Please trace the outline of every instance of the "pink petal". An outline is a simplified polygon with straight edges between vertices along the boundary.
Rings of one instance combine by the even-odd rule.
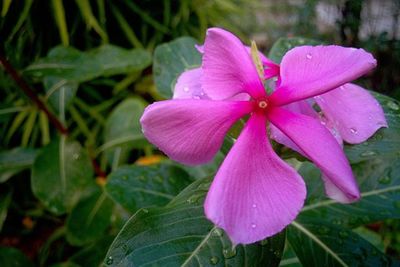
[[[233,124],[237,120],[252,110],[252,103],[245,101],[222,101],[202,100],[179,99],[156,102],[148,106],[142,116],[141,121],[143,132],[146,138],[172,159],[182,163],[192,165],[205,163],[211,160],[222,145],[225,134]]]
[[[224,229],[235,244],[249,244],[273,235],[277,233],[294,220],[303,205],[306,194],[305,184],[299,174],[276,155],[267,139],[264,115],[253,114],[245,126],[242,132],[217,173],[211,186],[205,201],[205,212],[207,217],[218,226]]]
[[[303,153],[299,147],[289,138],[278,128],[271,124],[270,127],[270,135],[272,139],[281,144],[292,149],[293,150],[301,154],[303,154]],[[314,111],[308,102],[304,100],[294,102],[285,106],[281,107],[283,108],[290,111],[297,113],[303,114],[314,118],[319,118],[319,117],[316,111]]]
[[[281,83],[275,92],[271,95],[270,100],[276,105],[284,105],[296,101],[325,93],[357,78],[368,72],[376,66],[376,61],[371,54],[362,49],[346,48],[338,46],[301,46],[293,49],[286,53],[282,60],[280,68]]]
[[[349,197],[334,184],[332,183],[330,178],[328,178],[328,176],[323,173],[322,173],[321,177],[324,183],[325,191],[326,195],[332,199],[333,199],[341,203],[350,203],[354,202],[354,199]]]
[[[229,32],[216,28],[212,28],[207,31],[207,35],[204,46],[204,51],[202,67],[203,69],[203,79],[202,81],[203,89],[210,98],[219,100],[226,99],[239,93],[247,93],[254,98],[261,98],[266,95],[265,90],[261,81],[258,76],[255,66],[245,47],[238,38]]]
[[[319,96],[315,97],[316,101],[321,108],[326,117],[335,124],[340,134],[347,143],[356,144],[363,142],[373,135],[379,128],[388,126],[382,109],[378,102],[368,91],[357,85],[353,84],[346,84],[341,87]]]
[[[174,90],[173,99],[209,99],[207,95],[203,92],[201,84],[202,74],[202,68],[196,68],[195,69],[189,70],[184,72],[179,76],[176,84]]]
[[[271,108],[267,114],[269,120],[287,136],[299,147],[306,157],[313,161],[326,176],[335,187],[346,195],[346,197],[352,201],[358,200],[360,196],[359,190],[348,161],[341,147],[329,131],[317,120],[308,116],[293,113],[282,108]]]
[[[196,69],[189,70],[184,72],[179,76],[176,84],[174,90],[173,99],[210,99],[210,97],[206,94],[204,92],[201,85],[202,77],[203,72],[201,68],[194,68]],[[224,100],[236,100],[241,101],[241,100],[245,101],[250,99],[249,95],[245,93],[240,93],[236,95]]]

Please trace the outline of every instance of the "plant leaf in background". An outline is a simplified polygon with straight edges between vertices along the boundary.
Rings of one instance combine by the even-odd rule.
[[[25,73],[40,78],[48,76],[58,76],[69,81],[84,82],[102,76],[106,76],[129,73],[142,70],[151,64],[151,56],[149,52],[141,49],[136,49],[128,50],[112,45],[104,45],[86,52],[82,52],[72,47],[65,47],[59,46],[54,48],[48,53],[47,57],[41,59],[37,62],[29,66],[25,69]]]
[[[54,140],[47,146],[42,149],[33,164],[31,180],[32,184],[32,190],[35,196],[40,199],[47,209],[56,214],[62,214],[70,210],[90,186],[94,184],[93,175],[93,171],[90,160],[85,150],[76,142],[72,142],[66,141],[64,135],[60,139]]]
[[[38,151],[34,149],[28,148],[15,148],[8,151],[4,151],[0,152],[0,184],[6,181],[14,175],[23,170],[31,167],[33,163]]]
[[[173,89],[177,79],[182,72],[197,67],[201,64],[201,55],[195,47],[197,43],[195,39],[187,37],[182,37],[170,42],[162,44],[156,47],[154,54],[153,69],[155,84],[160,94],[165,98],[171,98],[172,96]]]
[[[143,135],[139,121],[145,107],[145,103],[142,100],[130,98],[123,101],[113,110],[107,119],[104,134],[104,143],[98,150],[99,152],[106,150],[107,159],[112,166],[118,166],[119,162],[126,162],[129,151],[133,148],[142,148],[148,144]]]
[[[129,220],[113,242],[104,261],[106,266],[240,266],[278,266],[283,250],[285,238],[285,231],[267,240],[247,246],[238,245],[234,248],[223,230],[216,228],[205,218],[203,210],[203,200],[210,184],[210,179],[206,178],[195,181],[163,208],[157,208],[141,209]]]
[[[87,197],[80,200],[72,210],[67,219],[66,225],[67,229],[67,239],[71,245],[83,245],[96,240],[103,236],[105,231],[111,222],[111,217],[114,204],[112,200],[107,195],[102,188],[96,188],[92,194]]]
[[[0,234],[7,215],[9,205],[10,205],[12,197],[12,192],[10,188],[8,187],[2,187],[0,191]]]
[[[119,168],[110,174],[105,188],[107,193],[113,200],[121,205],[130,212],[134,213],[140,208],[155,206],[164,206],[194,180],[182,169],[176,166],[169,164],[160,164],[155,166],[124,166]]]
[[[31,267],[35,266],[27,257],[26,255],[17,249],[10,247],[0,247],[0,261],[2,265],[2,266],[13,267]]]

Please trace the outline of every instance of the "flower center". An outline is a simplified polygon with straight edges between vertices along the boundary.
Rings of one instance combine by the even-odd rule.
[[[260,100],[262,101],[258,101],[258,107],[262,109],[263,109],[267,108],[268,104],[269,103],[265,100]]]

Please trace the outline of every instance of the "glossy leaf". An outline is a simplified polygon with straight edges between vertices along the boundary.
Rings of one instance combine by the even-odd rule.
[[[37,154],[37,150],[28,148],[16,148],[6,151],[0,151],[0,183],[7,181],[11,177],[19,172],[23,170],[31,167]]]
[[[17,249],[16,249],[12,247],[0,247],[0,260],[1,266],[12,267],[33,267],[34,265],[27,257],[27,256]]]
[[[182,37],[168,43],[162,44],[156,47],[154,54],[153,70],[155,83],[158,90],[161,95],[166,98],[171,98],[174,87],[177,79],[182,72],[186,70],[192,69],[201,65],[201,56],[195,47],[196,41],[195,39],[187,37]]]
[[[107,119],[104,134],[104,143],[100,148],[100,150],[107,150],[107,157],[110,163],[116,160],[116,163],[124,161],[128,155],[130,149],[137,147],[142,147],[147,144],[148,144],[142,133],[141,126],[139,120],[143,113],[145,105],[144,102],[138,99],[130,98],[132,99],[127,99],[120,103],[111,113]]]
[[[89,196],[80,200],[72,210],[67,219],[66,225],[67,231],[67,239],[71,245],[82,245],[88,243],[97,239],[104,234],[105,231],[110,224],[112,211],[114,206],[113,202],[102,189],[97,189]]]
[[[67,142],[63,136],[59,139],[54,141],[40,151],[33,164],[31,181],[32,185],[32,190],[35,196],[52,212],[56,214],[62,214],[70,210],[89,186],[93,184],[93,172],[90,160],[85,150],[76,142]]]
[[[116,171],[112,172],[108,178],[107,183],[105,188],[107,192],[113,200],[121,205],[129,211],[135,212],[140,208],[155,206],[164,206],[194,180],[182,169],[176,166],[169,164],[159,164],[161,165],[149,166],[136,166],[136,165],[120,167]]]
[[[147,51],[140,49],[127,50],[113,45],[104,45],[90,51],[83,52],[71,47],[66,47],[58,46],[54,48],[48,53],[47,57],[41,59],[37,62],[27,67],[25,73],[41,78],[48,76],[52,76],[61,77],[67,81],[84,82],[102,76],[106,76],[118,74],[124,74],[142,70],[151,64],[151,55]]]
[[[106,256],[104,263],[109,266],[238,266],[278,266],[284,245],[285,236],[284,232],[262,242],[245,246],[239,245],[234,248],[226,235],[222,230],[215,227],[205,218],[202,204],[210,183],[210,179],[199,179],[192,184],[163,208],[141,209],[130,219],[115,239]]]
[[[318,220],[312,221],[297,220],[292,223],[288,229],[288,239],[296,254],[303,266],[327,266],[391,266],[391,259],[386,256],[372,245],[350,230],[328,224]]]

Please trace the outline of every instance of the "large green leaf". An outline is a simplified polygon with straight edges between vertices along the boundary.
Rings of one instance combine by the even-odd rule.
[[[32,262],[27,258],[27,256],[17,249],[16,249],[12,247],[0,247],[0,260],[1,266],[8,267],[29,267],[34,266]]]
[[[66,141],[64,135],[59,139],[55,140],[47,146],[42,149],[33,164],[31,181],[32,183],[32,190],[35,196],[52,212],[56,214],[62,214],[70,210],[89,186],[93,184],[93,172],[90,160],[86,151],[76,142],[70,142]]]
[[[225,233],[220,229],[215,227],[205,218],[202,204],[210,183],[210,179],[199,179],[192,184],[163,208],[140,209],[127,223],[115,239],[106,256],[104,264],[108,266],[227,266],[278,266],[283,251],[285,236],[284,232],[261,242],[245,246],[239,245],[234,248]]]
[[[160,164],[162,165],[150,166],[128,166],[120,167],[109,175],[106,186],[106,191],[110,196],[114,200],[128,210],[135,213],[139,208],[154,206],[163,206],[176,196],[181,191],[192,182],[192,178],[182,169],[176,166],[169,164]]]
[[[124,162],[130,150],[135,147],[144,147],[147,143],[142,133],[140,122],[139,120],[143,113],[145,105],[143,101],[134,98],[130,98],[123,101],[113,110],[107,119],[104,134],[104,139],[105,143],[100,147],[100,150],[107,150],[107,157],[110,163],[114,162],[116,165],[120,162]]]
[[[7,181],[11,177],[21,171],[28,168],[32,165],[37,154],[37,150],[28,148],[13,148],[15,149],[0,152],[0,183]]]
[[[156,47],[154,54],[153,70],[155,83],[158,90],[161,95],[166,98],[171,98],[174,86],[179,75],[184,71],[198,67],[201,63],[201,56],[195,47],[196,41],[195,39],[187,37],[182,37],[168,43],[162,44]]]
[[[309,221],[296,221],[288,228],[288,239],[296,254],[303,266],[316,267],[323,266],[327,267],[332,266],[391,266],[391,259],[386,256],[372,245],[353,232],[349,230],[340,227],[325,223],[319,220]]]
[[[67,233],[67,240],[74,245],[83,245],[98,239],[100,238],[110,224],[111,220],[111,216],[114,205],[112,201],[102,189],[97,189],[89,196],[80,200],[72,210],[67,219],[66,225]]]
[[[46,57],[41,59],[37,62],[27,67],[25,73],[41,78],[48,76],[54,76],[62,78],[69,81],[82,82],[88,81],[100,76],[105,76],[119,74],[124,74],[143,70],[151,64],[151,56],[149,52],[141,49],[136,49],[128,50],[112,45],[104,45],[90,51],[83,52],[71,47],[58,46],[52,49]]]

